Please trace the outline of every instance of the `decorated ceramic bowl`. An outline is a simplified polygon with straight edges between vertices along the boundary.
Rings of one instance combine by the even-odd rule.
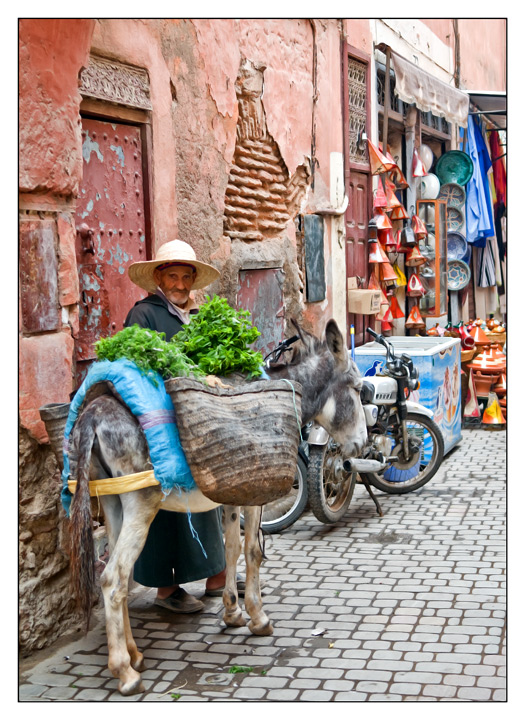
[[[464,205],[466,198],[466,194],[464,188],[460,185],[456,183],[446,183],[441,186],[438,198],[446,200],[447,204],[447,207],[461,207]]]
[[[448,290],[457,291],[461,290],[467,286],[470,280],[471,275],[469,266],[461,260],[449,260],[448,265]]]
[[[463,234],[456,232],[447,232],[447,254],[448,260],[463,260],[465,255],[467,254],[468,248],[467,242]]]
[[[454,183],[464,186],[468,183],[472,176],[473,172],[473,164],[468,154],[462,151],[456,150],[452,150],[441,156],[437,162],[435,170],[441,184]]]
[[[464,215],[461,209],[456,207],[452,207],[447,209],[447,224],[448,232],[456,232],[460,230],[464,225]]]
[[[435,174],[431,173],[427,175],[419,178],[420,195],[421,199],[429,200],[437,198],[439,194],[440,190],[440,182],[438,178]]]

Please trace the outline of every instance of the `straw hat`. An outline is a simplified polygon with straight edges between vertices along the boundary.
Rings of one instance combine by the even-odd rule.
[[[186,242],[176,239],[165,243],[159,247],[154,260],[132,263],[128,269],[129,277],[135,284],[151,293],[155,293],[157,288],[154,278],[154,272],[156,268],[167,263],[176,263],[192,265],[196,271],[196,276],[191,290],[196,290],[206,287],[220,276],[219,271],[209,264],[197,260],[193,248]]]

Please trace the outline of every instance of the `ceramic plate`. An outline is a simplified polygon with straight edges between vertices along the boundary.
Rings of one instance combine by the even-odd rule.
[[[455,183],[463,186],[467,184],[471,178],[473,173],[473,163],[469,156],[464,152],[456,150],[452,150],[441,156],[437,162],[435,170],[437,176],[442,184]]]
[[[463,259],[467,252],[468,248],[465,236],[458,232],[449,232],[447,235],[447,256],[449,261],[452,260]]]
[[[458,291],[466,287],[469,283],[471,274],[469,266],[461,260],[452,260],[448,262],[448,289],[454,291]]]
[[[466,194],[464,188],[460,185],[456,183],[446,183],[441,186],[438,198],[446,200],[447,204],[447,207],[457,207],[461,208],[464,204],[466,199]]]
[[[464,221],[464,216],[461,208],[451,207],[447,209],[447,224],[448,232],[456,232],[463,227]]]

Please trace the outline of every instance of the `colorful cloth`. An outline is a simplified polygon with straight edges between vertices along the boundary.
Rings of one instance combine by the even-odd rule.
[[[487,238],[495,235],[491,194],[488,173],[492,165],[487,147],[481,131],[477,123],[469,115],[467,132],[468,140],[468,152],[473,164],[473,175],[466,187],[466,238],[468,242],[478,247],[485,247]]]
[[[113,362],[107,361],[93,363],[84,381],[72,401],[64,434],[64,469],[62,473],[62,504],[68,516],[72,496],[68,488],[68,480],[70,472],[68,453],[69,438],[85,398],[87,391],[94,385],[101,382],[111,382],[120,396],[137,419],[146,437],[155,476],[166,496],[175,488],[181,490],[190,490],[196,486],[181,445],[178,431],[175,420],[175,411],[170,396],[166,391],[162,377],[157,373],[143,374],[134,363],[126,359],[121,359]]]

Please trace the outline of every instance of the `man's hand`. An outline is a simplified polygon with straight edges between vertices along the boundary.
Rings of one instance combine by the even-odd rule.
[[[210,387],[227,389],[231,389],[234,387],[231,385],[224,384],[220,378],[214,375],[208,375],[205,379],[206,382]]]

